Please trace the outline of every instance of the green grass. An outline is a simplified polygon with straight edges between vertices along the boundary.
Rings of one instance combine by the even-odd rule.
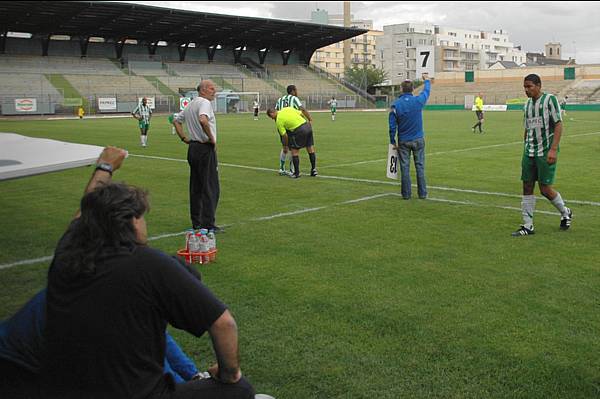
[[[72,86],[70,82],[61,74],[45,74],[46,77],[51,84],[56,88],[63,92],[65,98],[82,98],[82,104],[85,109],[89,109],[89,103],[87,99],[78,92],[76,88]]]
[[[162,95],[173,96],[174,98],[178,98],[180,97],[179,93],[175,92],[156,77],[154,76],[143,76],[151,85],[157,87]]]
[[[239,324],[242,370],[259,391],[283,398],[600,398],[600,205],[598,157],[600,150],[600,113],[570,111],[566,121],[555,186],[575,212],[572,231],[560,232],[558,215],[536,213],[536,236],[515,238],[509,234],[520,225],[520,171],[522,116],[519,112],[486,113],[485,135],[471,134],[472,112],[425,112],[426,171],[431,199],[404,201],[397,196],[400,187],[384,177],[388,142],[386,113],[339,112],[334,123],[327,113],[314,113],[314,127],[320,178],[307,177],[309,162],[305,153],[300,154],[303,177],[297,181],[277,176],[279,143],[273,122],[264,116],[254,122],[250,114],[217,115],[221,190],[217,223],[228,226],[226,233],[218,236],[219,262],[200,267],[206,284],[230,307]],[[140,154],[186,160],[186,147],[171,133],[165,117],[154,117],[146,149],[139,148],[137,126],[133,120],[0,121],[0,131],[88,144],[123,146],[132,154],[114,177],[148,189],[153,207],[147,218],[150,236],[181,232],[188,228],[188,166],[183,162],[136,157]],[[0,265],[49,255],[77,207],[91,168],[80,168],[0,183]],[[45,284],[48,262],[0,269],[0,319],[10,315]],[[198,339],[176,330],[173,335],[204,369],[215,360],[207,337]],[[183,245],[183,235],[151,241],[151,245],[172,254]],[[556,212],[546,199],[538,199],[537,211]]]

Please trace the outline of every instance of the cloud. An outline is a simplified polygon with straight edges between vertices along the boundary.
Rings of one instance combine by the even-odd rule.
[[[544,50],[544,44],[550,41],[560,41],[563,45],[564,54],[575,53],[572,42],[576,42],[578,62],[600,63],[599,46],[596,39],[600,36],[600,2],[527,2],[523,1],[461,2],[419,2],[413,1],[393,2],[370,1],[366,2],[352,1],[351,12],[356,19],[373,19],[375,29],[383,29],[383,26],[411,22],[427,22],[450,27],[475,30],[492,31],[500,28],[508,33],[511,41],[516,45],[522,45],[525,51],[539,52]],[[174,2],[139,1],[134,3],[231,15],[284,19],[299,21],[308,21],[316,8],[327,10],[331,14],[343,14],[343,2],[215,2],[178,1]]]

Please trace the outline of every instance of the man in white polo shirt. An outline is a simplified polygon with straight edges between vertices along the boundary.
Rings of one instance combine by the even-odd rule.
[[[220,188],[218,174],[218,165],[216,149],[217,132],[216,121],[211,102],[215,98],[216,90],[215,84],[210,80],[203,80],[197,88],[199,95],[181,112],[174,119],[173,124],[180,139],[188,145],[187,161],[190,167],[190,212],[193,229],[205,228],[216,232],[220,231],[215,222],[215,216],[220,194]],[[186,122],[189,139],[185,134],[181,125]]]

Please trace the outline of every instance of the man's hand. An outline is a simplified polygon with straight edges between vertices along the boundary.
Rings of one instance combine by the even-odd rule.
[[[227,384],[235,384],[241,379],[242,375],[241,370],[239,369],[232,373],[226,373],[219,369],[219,364],[215,364],[209,368],[208,371],[212,378],[220,382]]]
[[[422,73],[422,80],[425,81],[429,80],[429,76],[427,72],[423,72],[425,73]]]
[[[97,161],[97,164],[102,163],[107,163],[112,166],[113,172],[120,168],[123,161],[127,155],[127,151],[113,146],[107,146],[102,152],[100,156]]]
[[[548,152],[547,157],[547,163],[551,165],[555,163],[557,159],[557,153],[556,149],[551,148]]]

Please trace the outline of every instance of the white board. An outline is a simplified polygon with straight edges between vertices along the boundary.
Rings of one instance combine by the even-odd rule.
[[[0,132],[0,180],[11,179],[94,164],[104,148],[99,146],[70,143],[54,140],[28,137],[13,133],[6,133]]]
[[[433,46],[420,46],[416,48],[416,78],[421,79],[423,73],[428,73],[429,77],[431,78],[435,77],[435,52]]]

